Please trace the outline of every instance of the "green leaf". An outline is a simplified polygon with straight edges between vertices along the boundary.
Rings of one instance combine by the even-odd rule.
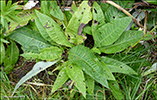
[[[34,59],[35,59],[35,58],[43,60],[52,61],[61,57],[62,54],[62,50],[57,47],[52,46],[50,47],[49,47],[42,49],[40,54],[38,53],[25,53],[20,56],[22,56],[28,59],[31,59],[29,58]]]
[[[13,10],[14,12],[18,6],[19,8],[18,2],[13,3],[10,7],[5,8],[7,9],[7,13],[5,14],[10,14],[8,13],[12,14],[11,13],[13,14]]]
[[[94,47],[90,50],[94,53],[102,54],[101,53],[101,52],[98,48]]]
[[[56,47],[50,46],[52,47],[45,48],[41,50],[41,53],[39,57],[40,59],[44,59],[50,61],[51,60],[52,62],[52,60],[60,58],[62,54],[62,50],[57,47]]]
[[[2,64],[5,57],[5,48],[2,42],[0,40],[0,66]]]
[[[25,27],[21,27],[23,28],[20,28],[12,32],[12,34],[8,37],[14,40],[23,46],[23,48],[24,48],[30,52],[38,52],[42,51],[40,50],[49,46],[51,46],[51,45],[39,35],[41,34],[37,32]]]
[[[39,2],[41,2],[41,11],[42,13],[47,15],[50,16],[49,5],[50,7],[49,3],[50,5],[49,1],[44,0],[43,2],[43,0]]]
[[[105,23],[105,19],[101,8],[97,3],[98,2],[94,2],[93,7],[92,13],[93,17],[93,22],[96,21],[97,21],[97,26],[99,27]]]
[[[8,23],[6,19],[2,16],[1,17],[1,22],[2,26],[6,29],[7,32],[8,30]]]
[[[114,59],[103,56],[101,59],[101,61],[103,61],[109,68],[112,72],[116,72],[126,74],[132,74],[137,75],[137,73],[131,68],[127,65],[122,62],[118,61]]]
[[[84,75],[82,70],[79,66],[72,64],[68,64],[70,65],[66,66],[66,70],[67,74],[71,80],[75,82],[75,85],[80,92],[82,93],[85,98],[86,98],[86,86],[84,81],[85,81]]]
[[[117,19],[112,22],[113,23],[108,23],[102,26],[97,29],[93,29],[95,30],[91,32],[94,32],[92,33],[94,38],[95,44],[94,43],[95,47],[100,47],[110,45],[116,41],[127,27],[130,23],[132,19],[130,18],[132,17],[124,17],[126,18]]]
[[[39,59],[39,55],[41,54],[37,53],[34,53],[28,52],[30,53],[24,53],[19,56],[22,56],[27,59],[30,60],[37,59],[35,58]],[[43,60],[44,60],[44,59],[43,58]]]
[[[52,88],[51,93],[52,94],[53,93],[65,83],[68,79],[69,78],[66,72],[66,67],[68,63],[66,62],[62,65],[63,67],[63,68],[59,73],[57,76],[57,77]]]
[[[149,70],[145,71],[142,75],[143,76],[145,76],[153,72],[157,71],[157,63],[154,63]]]
[[[122,100],[124,97],[121,90],[120,89],[120,88],[116,80],[115,81],[110,80],[108,81],[109,85],[109,86],[114,96],[117,100]]]
[[[127,15],[121,11],[119,10],[115,7],[114,6],[107,3],[101,3],[101,7],[105,17],[105,21],[107,22],[111,22],[113,20],[118,18],[127,17]],[[115,0],[114,2],[120,6],[124,8],[131,8],[133,5],[135,1],[136,0],[131,0],[127,1],[127,0],[126,1],[122,0]]]
[[[79,7],[75,12],[70,20],[68,25],[65,31],[66,34],[70,36],[70,42],[78,45],[79,44],[84,42],[82,41],[86,38],[84,37],[80,34],[78,34],[79,29],[80,25],[82,25],[86,24],[92,19],[92,15],[90,9],[92,8],[88,5],[88,1],[83,1]]]
[[[64,20],[64,21],[65,26],[67,26],[67,25],[70,20],[72,16],[72,12],[70,10],[66,11],[65,9],[64,13],[66,20]]]
[[[50,6],[50,14],[56,18],[58,18],[60,20],[64,20],[64,16],[61,10],[57,4],[57,2],[55,1],[50,2],[51,5]]]
[[[111,71],[104,62],[101,61],[101,64],[103,68],[104,72],[104,73],[106,76],[107,80],[115,80],[115,78]]]
[[[86,74],[85,73],[85,77],[86,81],[85,81],[88,93],[91,94],[93,94],[94,90],[95,82],[93,78]]]
[[[105,87],[109,88],[108,85],[108,83],[102,67],[101,64],[98,59],[90,50],[90,49],[87,48],[81,45],[80,45],[73,47],[69,52],[69,57],[68,57],[71,62],[78,65],[80,67],[91,77],[96,81],[103,85]]]
[[[36,13],[39,20],[35,20],[37,21],[40,21],[40,23],[38,22],[38,26],[37,24],[38,29],[41,33],[42,35],[43,33],[42,37],[43,36],[45,35],[43,34],[47,34],[45,37],[45,38],[49,36],[52,40],[59,44],[64,45],[69,47],[73,46],[72,45],[68,40],[65,35],[62,31],[60,27],[53,19],[48,16],[43,14],[36,10]],[[47,33],[44,33],[42,32],[46,32]]]
[[[58,60],[51,62],[44,62],[42,61],[35,64],[31,71],[28,72],[25,76],[21,78],[19,82],[17,83],[13,92],[12,95],[13,96],[15,92],[19,87],[19,86],[28,80],[42,71],[51,66],[55,64]]]
[[[0,0],[1,7],[0,8],[2,12],[5,10],[6,6],[6,1],[2,0],[1,2]]]
[[[48,41],[53,45],[57,45],[51,38],[47,32],[46,31],[44,27],[43,25],[42,27],[42,24],[38,18],[36,16],[35,20],[35,24],[43,38]]]
[[[8,22],[12,22],[20,20],[19,19],[19,17],[15,16],[20,12],[16,11],[15,11],[18,6],[19,8],[18,2],[14,3],[11,5],[11,2],[13,1],[8,1],[7,5],[6,6],[6,1],[4,0],[2,1],[0,1],[1,7],[1,18],[2,26],[7,30],[5,31],[9,32],[8,27]]]
[[[151,3],[157,5],[157,1],[155,0],[145,0],[146,2]]]
[[[76,3],[72,3],[71,8],[72,11],[75,12],[76,12],[77,8],[78,9],[76,5],[74,4]]]
[[[28,24],[29,20],[33,20],[34,18],[34,12],[30,11],[32,10],[26,11],[24,10],[17,15],[15,16],[18,16],[18,21],[10,22],[9,28],[9,32],[10,32],[16,29],[26,25]]]
[[[5,8],[9,8],[11,6],[12,2],[12,0],[8,0],[7,3],[7,7]]]
[[[0,38],[0,42],[5,43],[10,43],[8,41],[2,38]]]
[[[100,47],[99,50],[104,53],[109,53],[107,54],[111,53],[114,53],[119,52],[125,49],[130,46],[131,46],[135,43],[139,41],[143,36],[142,31],[138,31],[131,30],[127,31],[123,32],[123,33],[117,41],[115,41],[115,43],[108,46]]]
[[[89,26],[87,26],[83,28],[83,33],[88,33],[86,34],[92,35],[92,30],[90,29],[93,29]]]
[[[17,61],[19,56],[19,50],[15,43],[16,42],[11,41],[11,44],[7,47],[6,51],[6,55],[4,59],[5,72],[6,71],[8,73],[12,70],[14,65]]]

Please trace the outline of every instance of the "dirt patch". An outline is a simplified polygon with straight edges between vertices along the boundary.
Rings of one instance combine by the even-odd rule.
[[[14,70],[9,74],[10,80],[10,81],[18,83],[17,82],[30,71],[36,63],[35,60],[31,61],[26,60],[28,61],[23,60],[23,59],[21,56],[19,60],[14,68]],[[50,75],[46,72],[51,71],[56,67],[54,66],[52,66],[46,69],[46,70],[41,72],[29,80],[27,80],[32,82],[34,80],[32,80],[34,77],[41,80],[43,82],[41,83],[49,84],[53,84],[53,83],[56,78],[56,76],[54,75]],[[57,75],[57,72],[56,73]]]

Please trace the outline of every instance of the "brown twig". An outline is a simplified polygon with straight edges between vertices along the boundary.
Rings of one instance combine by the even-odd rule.
[[[147,31],[147,25],[148,15],[148,11],[145,11],[145,15],[144,24],[144,37],[146,35]]]
[[[101,92],[104,96],[105,98],[105,93],[101,90],[97,90],[96,93],[96,100],[98,100],[97,95],[98,92]]]
[[[130,17],[132,17],[133,21],[140,27],[143,28],[144,26],[139,23],[136,19],[136,18],[133,17],[130,13],[120,6],[112,1],[108,0],[106,1],[105,1],[105,3],[111,4],[113,6],[124,12],[124,13]],[[104,3],[104,2],[104,1],[101,2]]]

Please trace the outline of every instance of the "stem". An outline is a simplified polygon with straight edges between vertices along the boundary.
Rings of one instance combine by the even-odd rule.
[[[148,11],[145,11],[145,15],[144,24],[144,37],[146,35],[147,31],[147,23],[148,15]]]
[[[143,28],[144,26],[139,23],[136,19],[136,18],[133,17],[130,13],[120,6],[112,1],[107,0],[104,2],[103,0],[102,3],[106,3],[105,2],[112,5],[113,6],[124,12],[124,13],[130,17],[132,17],[133,21],[140,27]]]
[[[107,3],[112,5],[122,11],[127,15],[131,17],[133,17],[130,13],[123,8],[112,1],[106,1]]]

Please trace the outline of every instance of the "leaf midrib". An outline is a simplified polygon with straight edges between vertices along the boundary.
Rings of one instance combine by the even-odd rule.
[[[72,53],[68,53],[75,56],[79,58],[89,65],[90,66],[91,66],[90,63],[87,62],[87,61],[76,54]],[[91,68],[97,73],[97,72],[92,66]],[[102,74],[101,73],[101,75],[102,75]]]
[[[118,29],[119,29],[120,26],[124,26],[121,24],[119,27],[115,28],[114,27],[115,30],[109,33],[111,34],[108,35],[104,37],[106,38],[104,38],[98,43],[96,47],[98,47],[104,40],[110,36]],[[110,27],[114,28],[113,27],[114,24],[116,23],[113,24],[113,25],[112,24],[108,23],[111,25],[113,26]],[[100,35],[101,37],[104,33],[101,35]],[[121,20],[121,19],[120,18],[120,20]],[[106,29],[107,31],[107,28]]]
[[[125,38],[126,41],[122,41],[118,43],[116,43],[112,45],[104,46],[108,48],[109,47],[113,47],[126,42],[131,41],[135,39],[136,39],[135,35],[133,39],[132,37],[130,40],[130,38],[126,40]]]

